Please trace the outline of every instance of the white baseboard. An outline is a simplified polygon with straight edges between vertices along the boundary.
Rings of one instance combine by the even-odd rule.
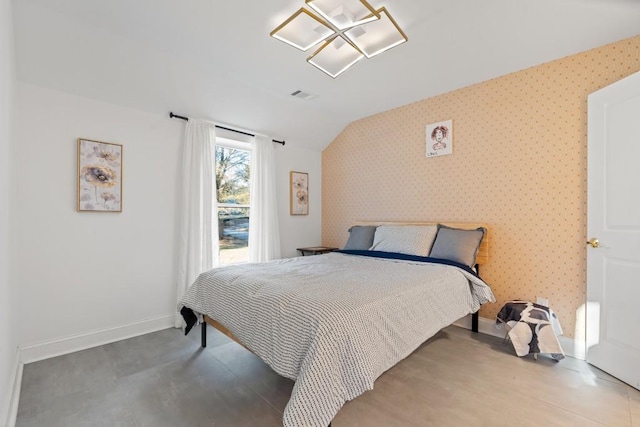
[[[485,318],[479,316],[478,323],[478,328],[479,332],[485,334],[501,338],[504,338],[504,329],[495,329],[495,321]],[[468,315],[453,323],[453,325],[467,329],[471,330],[472,320],[472,315]]]
[[[586,360],[586,343],[582,341],[561,336],[558,338],[561,345],[566,355],[570,356],[574,358],[582,360]]]
[[[175,317],[172,313],[172,315],[153,318],[134,323],[101,330],[84,333],[27,346],[21,348],[21,359],[23,363],[30,363],[90,348],[98,346],[173,327]]]
[[[9,406],[7,415],[6,426],[9,427],[15,427],[17,417],[19,400],[20,396],[22,380],[23,364],[20,358],[20,351],[17,349],[16,356],[12,379],[13,379],[9,400]]]
[[[14,427],[16,422],[18,405],[22,380],[22,368],[23,366],[20,359],[20,351],[16,346],[14,356],[12,362],[11,360],[12,367],[7,384],[2,384],[3,387],[6,386],[6,394],[0,398],[0,426],[5,427]]]
[[[584,344],[580,345],[580,342],[573,339],[560,336],[558,339],[562,348],[566,355],[572,357],[583,360],[585,359],[585,355]],[[497,329],[495,321],[483,317],[479,317],[478,322],[478,328],[479,332],[485,334],[501,338],[504,338],[506,332],[503,325],[502,329]],[[453,325],[471,330],[471,314],[464,317],[453,323]]]

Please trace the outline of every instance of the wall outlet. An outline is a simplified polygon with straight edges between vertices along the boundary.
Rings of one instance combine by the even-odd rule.
[[[549,300],[545,298],[541,297],[537,297],[536,302],[537,304],[545,306],[545,307],[549,307]]]

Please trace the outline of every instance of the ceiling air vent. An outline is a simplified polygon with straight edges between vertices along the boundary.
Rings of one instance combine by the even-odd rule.
[[[316,97],[317,95],[305,92],[301,90],[297,90],[292,93],[291,92],[291,96],[301,99],[306,100],[308,100]]]

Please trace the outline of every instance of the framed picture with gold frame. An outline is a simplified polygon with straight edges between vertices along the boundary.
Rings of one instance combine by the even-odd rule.
[[[77,142],[78,169],[77,186],[77,212],[122,212],[122,164],[123,146],[119,144],[96,141],[78,137]]]
[[[308,215],[309,211],[309,196],[308,173],[292,171],[290,173],[290,215]]]

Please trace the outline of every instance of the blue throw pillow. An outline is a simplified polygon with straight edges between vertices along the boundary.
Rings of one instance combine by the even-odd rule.
[[[377,226],[354,226],[349,229],[350,235],[344,249],[349,250],[369,250],[373,243],[375,233]]]
[[[456,229],[440,225],[436,238],[430,253],[429,257],[449,260],[458,262],[466,265],[472,268],[475,266],[477,253],[486,230],[483,227],[472,230]]]

